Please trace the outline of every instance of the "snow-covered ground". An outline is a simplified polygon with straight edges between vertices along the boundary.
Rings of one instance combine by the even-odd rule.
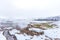
[[[55,28],[51,29],[43,30],[42,31],[44,31],[44,34],[42,35],[36,36],[35,34],[34,36],[28,35],[24,33],[25,34],[15,34],[21,32],[19,31],[15,29],[14,28],[11,32],[10,30],[10,33],[15,35],[17,38],[17,40],[43,40],[48,39],[49,40],[53,39],[54,40],[54,38],[60,38],[60,22],[55,22],[53,23],[58,24],[59,28]],[[3,32],[4,31],[0,31],[0,40],[6,40],[5,36],[2,34]],[[30,28],[29,30],[34,30],[38,32],[40,31],[42,30],[38,29],[34,28]],[[46,36],[50,37],[52,39],[47,38]]]
[[[54,29],[44,30],[45,35],[46,35],[52,38],[60,38],[60,28],[56,28]]]
[[[6,40],[6,38],[4,37],[2,33],[4,32],[2,31],[0,31],[0,40]]]

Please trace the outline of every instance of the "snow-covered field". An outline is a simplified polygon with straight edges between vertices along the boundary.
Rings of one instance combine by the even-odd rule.
[[[59,38],[59,40],[60,40],[60,21],[59,22],[53,22],[58,25],[58,28],[52,28],[53,29],[41,30],[44,31],[44,34],[43,35],[36,36],[35,34],[34,36],[28,35],[24,33],[24,34],[15,34],[21,32],[15,29],[13,29],[12,31],[9,32],[17,37],[17,40],[51,40],[52,39],[52,40],[55,40],[55,38]],[[0,31],[0,40],[6,40],[5,36],[3,35],[3,31]],[[34,30],[38,32],[40,31],[40,29],[36,29],[36,28],[31,28],[29,30]],[[48,36],[46,37],[46,36]],[[52,38],[50,39],[50,38]],[[58,40],[58,39],[57,39]]]

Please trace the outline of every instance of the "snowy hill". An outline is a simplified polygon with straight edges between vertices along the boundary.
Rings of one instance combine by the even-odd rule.
[[[49,17],[41,19],[42,18],[35,19],[35,21],[60,21],[60,16],[56,16],[52,17]]]

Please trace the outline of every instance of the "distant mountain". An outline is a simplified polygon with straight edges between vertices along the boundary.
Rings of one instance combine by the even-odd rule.
[[[53,17],[49,17],[41,19],[42,18],[35,19],[33,20],[38,21],[60,21],[60,16],[55,16]]]
[[[46,19],[51,19],[55,20],[60,21],[60,16],[56,16],[54,17],[49,17]]]

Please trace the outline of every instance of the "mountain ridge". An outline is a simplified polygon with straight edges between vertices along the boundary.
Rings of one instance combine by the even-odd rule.
[[[60,21],[60,16],[55,16],[53,17],[49,17],[41,19],[42,18],[35,19],[33,20],[38,21]]]

